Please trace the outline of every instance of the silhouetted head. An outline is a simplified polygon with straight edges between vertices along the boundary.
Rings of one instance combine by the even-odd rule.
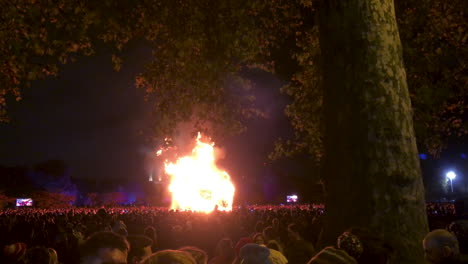
[[[81,264],[107,263],[122,264],[127,264],[127,258],[130,246],[126,238],[120,235],[113,232],[98,232],[89,237],[80,248],[81,256]]]
[[[423,246],[425,254],[425,259],[430,263],[435,264],[439,264],[452,262],[457,260],[460,256],[459,247],[457,239],[454,235],[446,230],[442,229],[436,229],[427,234],[423,241]]]

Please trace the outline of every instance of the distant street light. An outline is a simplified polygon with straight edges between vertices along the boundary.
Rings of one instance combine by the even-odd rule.
[[[446,177],[450,180],[451,188],[452,193],[453,191],[453,186],[452,182],[454,178],[455,180],[456,176],[455,172],[451,171],[450,171],[446,173]]]

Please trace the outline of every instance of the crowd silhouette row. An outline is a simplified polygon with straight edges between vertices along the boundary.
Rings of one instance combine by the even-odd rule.
[[[325,209],[323,205],[302,204],[304,205],[268,205],[237,208],[230,212],[215,211],[209,214],[184,211],[177,211],[154,207],[75,208],[53,209],[26,208],[22,209],[8,209],[0,211],[0,245],[3,249],[0,259],[0,263],[73,264],[148,263],[171,264],[285,264],[367,263],[388,264],[394,254],[394,243],[399,241],[387,241],[377,233],[364,227],[351,227],[340,235],[332,245],[320,245]],[[422,242],[421,250],[425,250],[425,259],[431,263],[466,263],[464,257],[468,252],[468,222],[455,213],[455,209],[452,203],[432,203],[427,205],[427,210],[431,231]]]

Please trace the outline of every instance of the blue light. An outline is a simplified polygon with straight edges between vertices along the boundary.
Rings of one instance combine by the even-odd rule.
[[[463,153],[461,153],[460,156],[460,158],[465,159],[467,159],[467,154]]]
[[[420,153],[419,155],[420,159],[425,160],[427,159],[427,155],[423,153]]]

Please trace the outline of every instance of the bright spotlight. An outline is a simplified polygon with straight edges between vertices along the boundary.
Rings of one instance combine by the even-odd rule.
[[[451,171],[450,171],[446,173],[446,177],[450,180],[451,191],[453,192],[453,179],[457,177],[456,176],[455,172]]]
[[[450,180],[454,180],[452,179],[456,178],[456,173],[452,171],[450,171],[446,173],[446,177],[450,179]]]

